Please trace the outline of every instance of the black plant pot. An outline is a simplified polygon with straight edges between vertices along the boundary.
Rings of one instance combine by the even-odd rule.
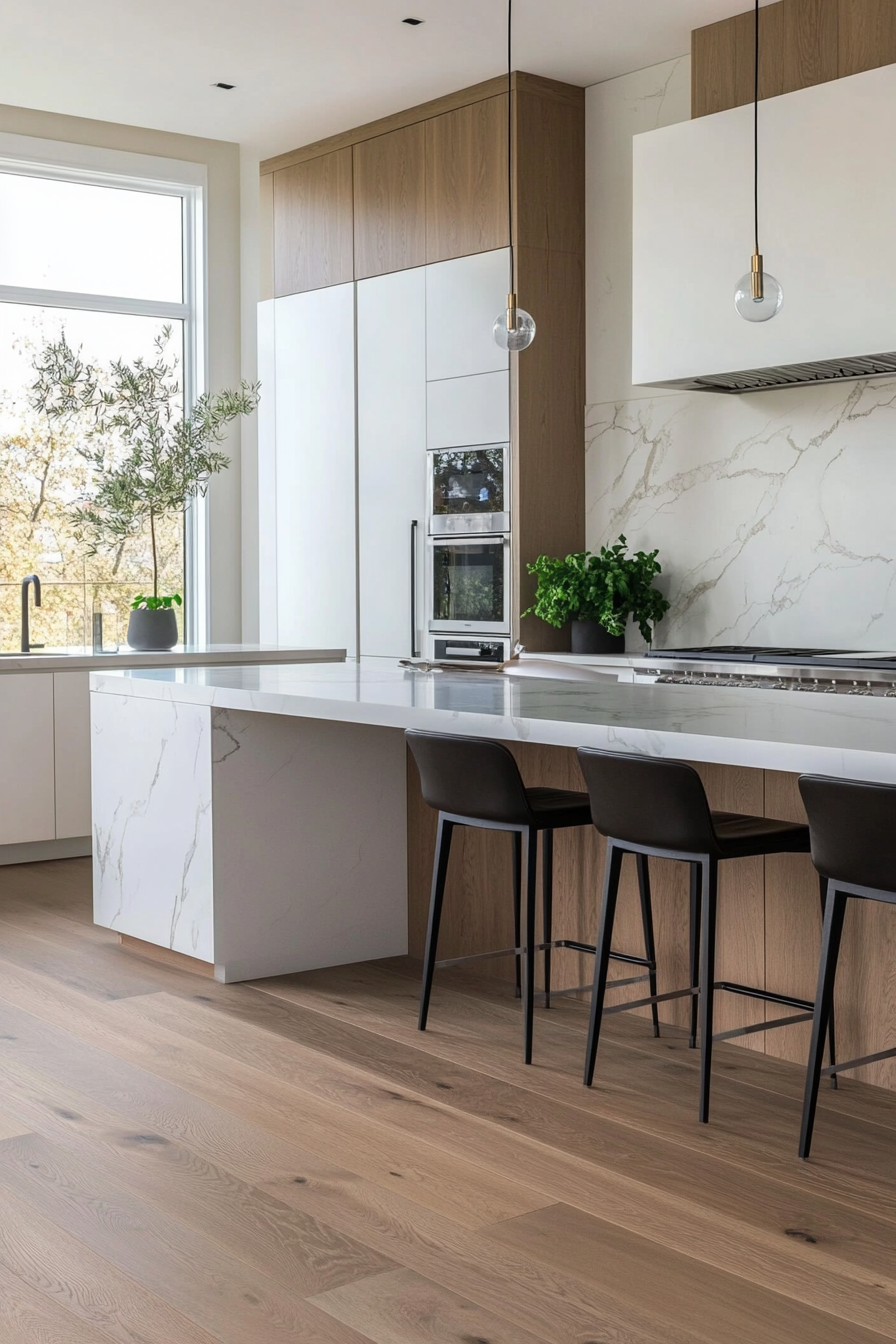
[[[625,637],[610,635],[598,621],[585,621],[573,620],[571,624],[572,650],[574,654],[594,655],[607,654],[623,654],[625,650]]]
[[[170,608],[152,609],[138,608],[131,611],[128,627],[127,642],[132,649],[139,651],[167,651],[174,647],[178,640],[176,612]]]

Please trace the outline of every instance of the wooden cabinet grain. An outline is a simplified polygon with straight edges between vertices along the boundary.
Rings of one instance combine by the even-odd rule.
[[[426,260],[430,263],[507,246],[507,174],[506,169],[507,95],[495,96],[431,118],[426,123]]]
[[[760,10],[760,98],[767,98],[896,62],[896,5],[893,0],[778,0]],[[754,18],[752,10],[695,30],[692,34],[692,117],[706,115],[752,102],[754,90]]]
[[[273,174],[274,258],[274,293],[276,297],[349,282],[353,279],[353,214],[352,149],[345,148],[280,170]]]
[[[358,280],[423,265],[426,259],[425,130],[422,122],[357,143],[353,148],[354,212],[354,275]]]

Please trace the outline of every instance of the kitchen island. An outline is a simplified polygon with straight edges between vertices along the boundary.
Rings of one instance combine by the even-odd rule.
[[[89,694],[89,674],[92,669],[206,665],[295,663],[309,659],[335,660],[344,656],[342,649],[311,650],[255,644],[218,644],[196,643],[161,652],[138,652],[127,647],[99,654],[84,646],[56,649],[34,648],[31,653],[9,652],[0,654],[0,736],[4,745],[0,760],[0,865],[85,855],[91,852]]]
[[[586,744],[697,762],[715,807],[799,817],[796,774],[808,771],[896,784],[896,700],[620,682],[610,674],[582,683],[474,672],[418,674],[377,659],[355,663],[302,666],[158,669],[94,672],[91,677],[96,921],[117,931],[202,960],[222,980],[253,978],[420,950],[431,859],[432,821],[407,762],[402,730],[410,726],[496,738],[510,743],[529,783],[577,785],[573,747]],[[818,949],[818,892],[807,856],[777,856],[725,865],[720,911],[721,976],[811,994]],[[464,831],[446,901],[445,955],[505,945],[510,848],[504,837]],[[873,924],[852,931],[843,960],[862,959],[863,977],[839,1016],[845,1050],[886,1031],[875,966],[892,974],[891,934]],[[592,833],[558,837],[557,925],[569,936],[593,939],[600,844]],[[655,864],[661,984],[684,983],[686,885],[680,865]],[[800,1027],[769,1035],[775,1053],[806,1051]],[[763,1005],[737,1002],[733,1021],[762,1020]],[[580,983],[584,965],[570,953],[566,982]],[[636,921],[623,912],[621,935],[637,944]],[[886,1063],[867,1076],[887,1080]],[[763,1049],[764,1032],[746,1041]]]

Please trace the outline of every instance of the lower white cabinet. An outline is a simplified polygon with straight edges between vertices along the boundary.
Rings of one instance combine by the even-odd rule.
[[[425,345],[421,338],[426,306],[425,269],[418,268],[361,281],[357,287],[359,574],[360,653],[401,659],[422,650],[423,608],[423,559],[427,520],[425,511],[426,435]]]
[[[66,839],[91,835],[90,724],[89,671],[73,671],[53,673],[55,770],[55,839]]]
[[[54,718],[53,673],[0,674],[0,845],[43,841],[55,839]]]

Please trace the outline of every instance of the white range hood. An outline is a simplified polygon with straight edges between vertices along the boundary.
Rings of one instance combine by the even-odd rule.
[[[749,270],[753,239],[752,196],[752,104],[637,136],[634,140],[633,313],[633,384],[731,393],[896,373],[896,66],[892,65],[764,101],[760,105],[760,243],[767,269],[783,286],[784,304],[776,318],[756,325],[738,317],[732,301],[737,280]]]

